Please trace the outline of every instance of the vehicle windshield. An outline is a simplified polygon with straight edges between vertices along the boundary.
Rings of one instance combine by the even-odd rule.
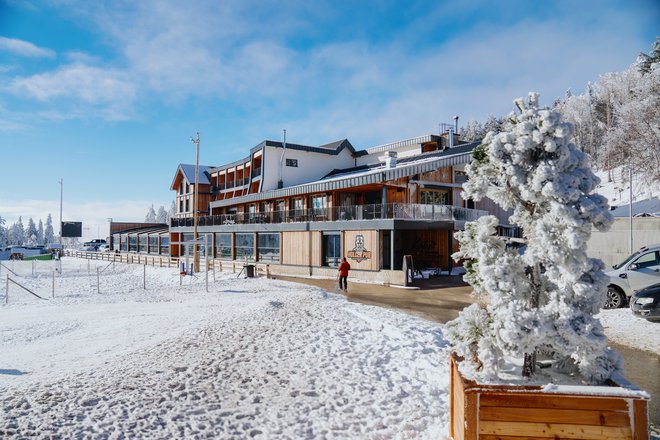
[[[622,267],[630,262],[634,259],[638,257],[641,253],[641,251],[637,251],[631,255],[622,262],[613,266],[614,269],[618,269]]]

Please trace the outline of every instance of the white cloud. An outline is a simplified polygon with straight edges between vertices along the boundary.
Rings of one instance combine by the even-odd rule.
[[[57,113],[74,117],[88,113],[88,106],[96,107],[107,119],[125,119],[131,116],[133,104],[137,93],[136,86],[125,72],[115,69],[106,69],[93,66],[80,62],[76,62],[62,66],[54,71],[30,76],[14,78],[6,88],[15,95],[31,97],[40,101],[71,100],[72,106],[58,106]],[[84,108],[78,108],[79,104],[84,104]]]
[[[17,39],[9,38],[0,36],[0,51],[7,51],[15,54],[21,56],[35,58],[55,58],[56,54],[53,50],[39,47],[29,42]]]

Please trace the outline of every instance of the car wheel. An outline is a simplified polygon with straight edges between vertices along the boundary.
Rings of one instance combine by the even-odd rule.
[[[607,309],[614,309],[622,307],[624,303],[624,297],[622,293],[616,287],[609,286],[607,290],[607,297],[606,302],[604,308]]]

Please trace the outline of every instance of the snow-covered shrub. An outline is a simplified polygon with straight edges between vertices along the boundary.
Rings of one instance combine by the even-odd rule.
[[[473,323],[476,311],[467,309],[450,328],[474,327],[480,329],[460,339],[455,330],[448,333],[460,354],[470,358],[476,356],[484,365],[484,370],[497,374],[499,359],[506,357],[524,358],[523,376],[534,374],[536,351],[541,349],[552,354],[558,366],[573,365],[585,379],[597,383],[608,379],[620,366],[615,354],[608,352],[602,326],[594,316],[604,303],[607,281],[602,261],[586,257],[586,247],[592,228],[606,231],[614,220],[608,210],[607,199],[592,192],[600,182],[588,166],[588,156],[577,149],[571,141],[573,126],[562,121],[560,113],[538,107],[538,94],[530,93],[527,101],[515,100],[518,111],[511,114],[501,133],[489,132],[473,153],[474,159],[466,170],[469,178],[464,187],[463,197],[478,201],[487,196],[505,209],[513,209],[510,222],[520,226],[527,246],[523,255],[506,247],[502,239],[495,236],[498,220],[491,215],[467,225],[465,230],[456,234],[462,249],[454,255],[455,259],[468,259],[466,279],[486,303],[484,323],[478,327]]]

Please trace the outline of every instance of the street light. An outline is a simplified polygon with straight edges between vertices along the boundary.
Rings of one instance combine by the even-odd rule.
[[[199,160],[200,138],[199,132],[197,132],[196,139],[191,137],[191,142],[196,145],[196,152],[195,175],[193,205],[194,240],[193,249],[193,264],[195,272],[199,272],[199,265],[198,242],[197,244],[198,234],[197,228],[198,224],[198,197],[199,175]]]
[[[59,242],[60,246],[62,246],[62,216],[63,196],[63,178],[62,178],[57,182],[59,183],[61,187],[60,200],[60,214],[59,219],[60,223],[60,227]]]

